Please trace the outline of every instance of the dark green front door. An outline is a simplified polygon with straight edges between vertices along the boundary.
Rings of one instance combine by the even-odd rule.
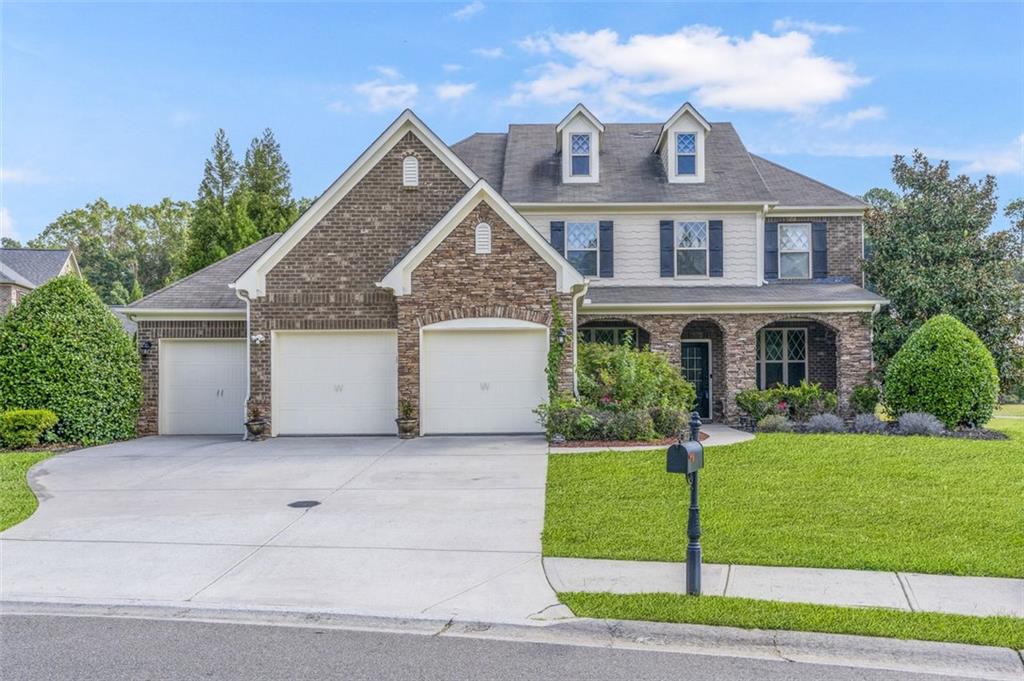
[[[711,376],[710,343],[703,341],[682,341],[682,372],[684,377],[695,386],[697,397],[697,403],[696,407],[702,419],[711,420]]]

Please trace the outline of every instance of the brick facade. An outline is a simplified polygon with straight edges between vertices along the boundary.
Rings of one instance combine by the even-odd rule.
[[[141,360],[143,399],[137,422],[137,431],[140,436],[157,434],[159,426],[159,339],[223,339],[246,338],[245,320],[227,320],[223,321],[203,320],[179,321],[138,321],[137,339]],[[150,344],[148,350],[143,349],[146,343]]]
[[[862,267],[863,253],[863,216],[797,217],[776,218],[769,215],[768,221],[783,223],[791,222],[805,223],[823,222],[827,224],[828,276],[844,278],[857,285],[863,285]]]
[[[420,328],[433,323],[454,319],[491,317],[524,320],[550,326],[552,319],[552,298],[557,298],[568,330],[572,329],[572,295],[557,293],[555,271],[487,204],[481,201],[424,260],[412,273],[412,293],[398,297],[399,399],[413,404],[419,412]],[[561,390],[572,390],[571,333],[567,338],[559,379]],[[475,226],[484,221],[491,227],[491,253],[475,254]]]

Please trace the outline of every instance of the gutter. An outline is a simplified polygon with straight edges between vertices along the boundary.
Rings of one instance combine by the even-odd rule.
[[[609,303],[589,304],[584,300],[583,312],[623,312],[645,314],[697,312],[722,312],[745,313],[779,312],[783,313],[800,311],[809,312],[869,312],[889,301],[859,300],[828,302],[812,301],[782,302],[747,302],[725,303],[720,302],[656,303]]]

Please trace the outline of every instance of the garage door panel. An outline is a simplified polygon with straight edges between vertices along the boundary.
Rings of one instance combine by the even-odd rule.
[[[244,403],[246,391],[246,366],[245,341],[240,340],[163,340],[160,347],[160,395],[159,402],[161,434],[239,434],[243,432]]]

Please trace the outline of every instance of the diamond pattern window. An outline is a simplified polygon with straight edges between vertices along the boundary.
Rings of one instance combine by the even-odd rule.
[[[779,225],[779,278],[784,279],[810,279],[811,239],[811,225],[807,223],[784,223]]]
[[[582,274],[588,276],[596,276],[598,271],[598,222],[568,222],[566,226],[566,256],[570,263]]]
[[[639,347],[639,338],[637,329],[632,327],[610,326],[606,327],[593,327],[581,328],[578,330],[581,342],[602,343],[617,345],[631,345],[635,347]]]
[[[757,377],[758,385],[762,390],[778,384],[796,386],[807,376],[807,330],[799,328],[766,328],[757,333]]]
[[[684,221],[676,223],[676,276],[707,276],[708,268],[708,223],[701,221]]]
[[[590,175],[591,147],[591,143],[590,134],[571,134],[571,174],[574,176],[585,176]]]
[[[676,138],[676,171],[677,175],[696,175],[696,133],[677,133]]]

